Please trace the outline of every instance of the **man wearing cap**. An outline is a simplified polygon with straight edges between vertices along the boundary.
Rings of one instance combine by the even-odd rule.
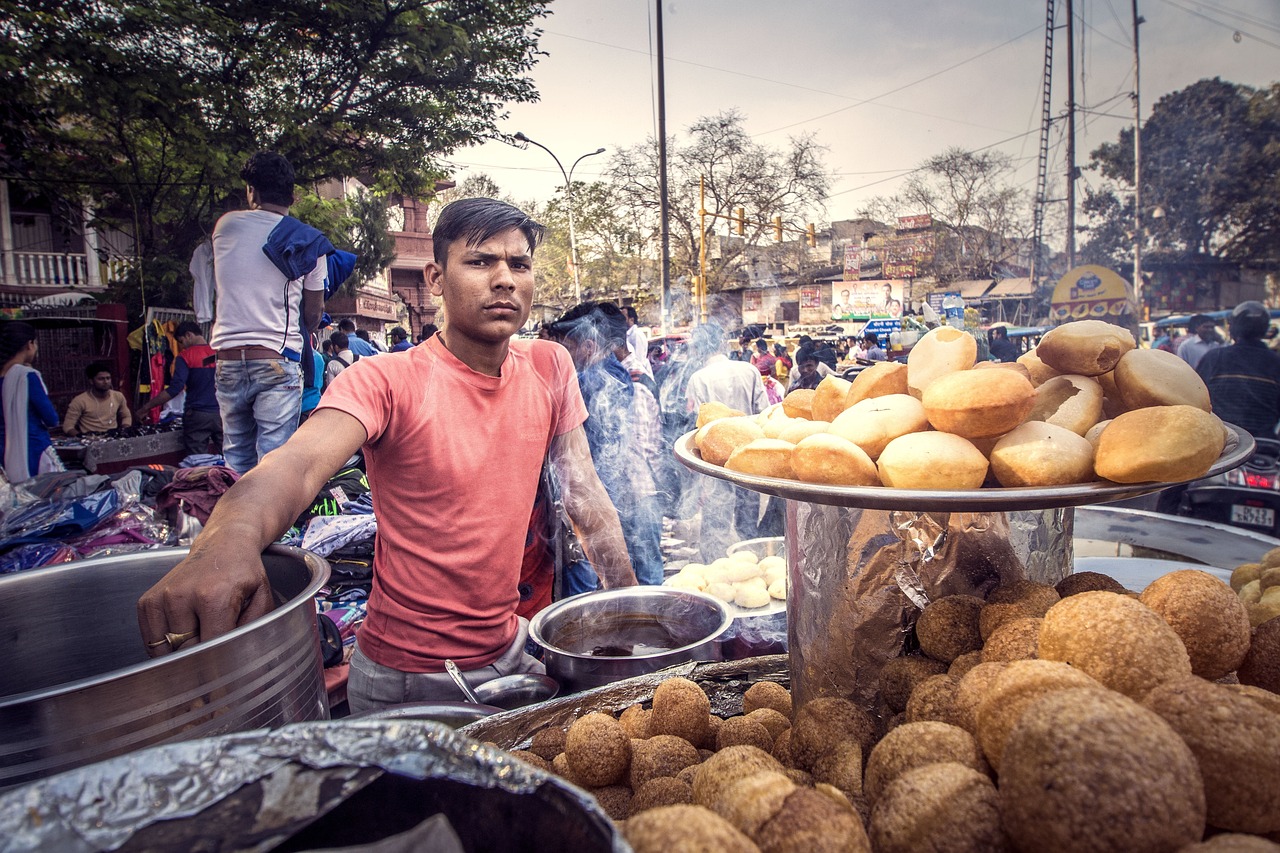
[[[1207,315],[1199,314],[1192,317],[1188,324],[1192,335],[1182,340],[1178,345],[1176,354],[1185,361],[1193,368],[1197,368],[1200,362],[1207,353],[1223,345],[1217,331],[1215,321]]]
[[[401,327],[398,326],[391,329],[389,333],[392,343],[389,352],[401,352],[410,349],[413,345],[408,341],[409,333]]]
[[[1208,387],[1214,413],[1224,420],[1246,429],[1255,436],[1274,438],[1277,424],[1280,419],[1280,355],[1268,348],[1263,340],[1270,323],[1270,312],[1261,302],[1247,301],[1236,306],[1228,320],[1233,344],[1212,349],[1200,359],[1197,371]]]

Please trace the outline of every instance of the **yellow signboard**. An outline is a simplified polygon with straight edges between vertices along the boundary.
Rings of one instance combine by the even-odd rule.
[[[1076,319],[1116,319],[1127,313],[1135,313],[1135,300],[1131,284],[1112,270],[1096,265],[1087,265],[1074,268],[1061,278],[1053,292],[1051,304],[1051,318],[1058,323]]]

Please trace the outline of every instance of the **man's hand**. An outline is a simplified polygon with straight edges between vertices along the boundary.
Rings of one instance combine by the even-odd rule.
[[[626,546],[617,513],[595,470],[586,436],[581,426],[552,440],[549,457],[558,480],[563,503],[588,558],[605,588],[611,588],[638,585]]]

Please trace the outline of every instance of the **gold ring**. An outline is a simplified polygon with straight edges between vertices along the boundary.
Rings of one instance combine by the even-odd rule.
[[[167,637],[158,641],[146,643],[146,648],[156,648],[162,645],[170,643]]]
[[[165,641],[175,650],[185,642],[195,637],[197,632],[195,630],[179,634],[175,633],[165,633]]]

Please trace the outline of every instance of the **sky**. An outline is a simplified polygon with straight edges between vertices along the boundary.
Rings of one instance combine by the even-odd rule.
[[[949,147],[1006,152],[1016,163],[1012,183],[1031,194],[1035,190],[1042,103],[1046,9],[1044,0],[986,0],[974,4],[927,0],[663,0],[667,130],[681,141],[693,121],[732,108],[744,114],[748,133],[759,143],[785,149],[789,136],[810,133],[826,149],[825,164],[835,177],[825,210],[814,209],[810,218],[819,223],[854,218],[874,196],[894,194],[910,170]],[[541,100],[512,106],[500,129],[522,133],[553,150],[566,169],[581,155],[605,146],[606,153],[581,160],[573,174],[574,180],[598,180],[612,152],[657,136],[655,0],[554,0],[541,24],[543,56],[531,73]],[[1141,17],[1141,103],[1144,120],[1159,97],[1210,76],[1259,87],[1280,80],[1280,0],[1137,0]],[[1076,73],[1076,164],[1087,165],[1089,152],[1132,124],[1133,61],[1132,0],[1074,0]],[[546,201],[564,183],[560,171],[546,151],[491,142],[454,153],[455,180],[483,172],[519,201]],[[1056,0],[1052,114],[1064,115],[1067,102],[1065,0]],[[1066,121],[1057,121],[1050,138],[1051,198],[1063,198]],[[1100,183],[1098,174],[1086,170],[1076,193]]]

